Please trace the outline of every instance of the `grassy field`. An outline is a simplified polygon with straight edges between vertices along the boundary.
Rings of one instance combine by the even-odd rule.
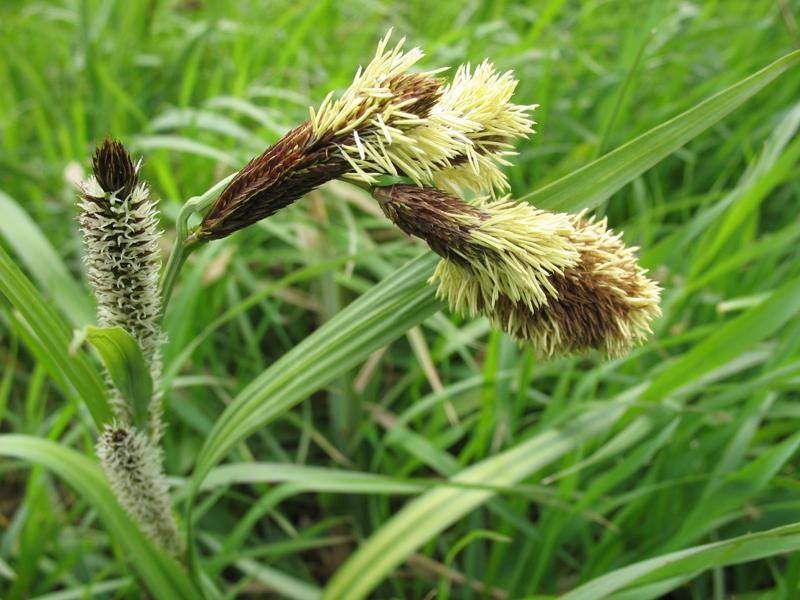
[[[95,427],[68,370],[83,365],[97,381],[100,364],[91,354],[67,355],[69,332],[91,321],[94,310],[82,271],[74,180],[87,173],[95,144],[112,134],[144,158],[143,173],[160,199],[166,251],[170,250],[179,209],[303,120],[330,90],[343,90],[390,26],[426,51],[426,68],[490,59],[519,78],[518,102],[539,103],[537,134],[522,145],[510,178],[515,198],[540,190],[800,48],[800,3],[794,0],[678,0],[391,2],[373,0],[181,1],[6,0],[0,4],[0,244],[45,298],[38,326],[19,273],[3,262],[0,301],[0,598],[134,598],[179,596],[157,590],[203,587],[206,597],[353,598],[585,598],[800,599],[800,405],[800,169],[800,66],[791,67],[751,97],[678,122],[630,151],[626,164],[587,170],[530,198],[545,207],[592,208],[640,249],[639,258],[663,287],[662,316],[650,341],[624,359],[606,361],[595,355],[545,362],[481,320],[452,315],[418,282],[430,269],[432,254],[393,227],[365,192],[341,182],[331,183],[258,225],[202,248],[186,264],[167,315],[165,460],[181,525],[191,514],[195,560],[185,571],[137,545],[93,462]],[[669,142],[683,123],[689,143]]]

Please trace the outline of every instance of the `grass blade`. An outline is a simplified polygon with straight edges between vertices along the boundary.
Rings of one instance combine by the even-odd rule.
[[[98,428],[111,419],[111,410],[108,403],[105,386],[97,370],[87,354],[79,349],[71,356],[68,351],[71,339],[71,331],[69,327],[10,258],[4,249],[0,248],[0,291],[25,319],[26,323],[39,340],[42,348],[48,354],[51,364],[55,365],[59,372],[54,374],[55,381],[67,381],[87,405]]]
[[[11,197],[0,191],[0,213],[3,217],[0,221],[0,234],[26,267],[40,288],[55,304],[62,313],[68,317],[73,327],[81,327],[94,321],[94,310],[87,294],[71,275],[61,258],[33,220]]]
[[[419,547],[470,511],[484,503],[495,494],[489,490],[464,490],[443,488],[430,491],[407,505],[352,554],[327,585],[323,596],[325,600],[357,599],[366,597],[379,582]],[[461,472],[453,478],[454,482],[487,485],[507,485],[514,484],[557,459],[586,441],[607,431],[625,411],[626,405],[618,403],[591,410],[561,429],[550,429],[541,433],[511,449],[483,461]]]
[[[653,166],[723,118],[790,68],[800,62],[800,49],[786,55],[752,75],[729,87],[689,110],[652,129],[602,157],[562,178],[524,197],[528,201],[537,206],[559,211],[575,211],[585,208],[593,209],[633,179]]]
[[[724,541],[693,547],[640,562],[609,573],[587,583],[562,596],[562,600],[597,600],[608,597],[612,593],[637,584],[643,585],[673,578],[683,581],[681,575],[688,576],[717,567],[745,562],[795,551],[800,549],[800,522],[768,531],[742,536]]]
[[[1,435],[0,440],[0,455],[15,458],[42,465],[55,473],[76,490],[96,511],[114,540],[120,545],[147,587],[155,597],[181,599],[200,598],[200,594],[177,563],[154,546],[141,532],[116,501],[99,466],[89,458],[72,449],[51,441],[23,435]]]

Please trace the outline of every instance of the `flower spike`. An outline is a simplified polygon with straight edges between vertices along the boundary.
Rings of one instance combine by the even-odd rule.
[[[525,203],[515,203],[507,198],[470,204],[434,188],[397,185],[373,189],[373,193],[385,213],[401,230],[424,240],[442,258],[430,282],[438,284],[437,294],[448,301],[451,309],[473,316],[482,312],[495,327],[504,330],[517,340],[530,342],[539,356],[548,358],[596,349],[609,356],[622,356],[649,334],[651,321],[659,315],[659,288],[637,263],[633,248],[626,248],[619,235],[610,231],[605,221],[596,222],[591,218],[539,210]]]

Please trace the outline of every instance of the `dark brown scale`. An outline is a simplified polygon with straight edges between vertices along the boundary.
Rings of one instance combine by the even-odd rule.
[[[119,141],[107,139],[96,150],[92,160],[93,172],[101,188],[108,193],[115,193],[120,198],[128,197],[138,182],[138,175],[136,166],[125,148]]]
[[[373,194],[378,201],[385,215],[405,233],[424,240],[434,252],[447,259],[468,268],[469,262],[466,257],[474,256],[480,252],[485,253],[485,249],[479,249],[472,241],[470,233],[475,227],[458,218],[460,214],[482,219],[486,216],[477,208],[451,195],[434,188],[399,184],[390,186],[373,188]]]
[[[590,348],[606,351],[613,346],[608,340],[624,340],[626,336],[619,326],[619,320],[628,320],[634,308],[625,301],[625,297],[637,297],[644,293],[634,271],[623,280],[604,281],[603,272],[596,272],[595,267],[601,259],[596,253],[589,251],[582,253],[579,264],[564,270],[563,274],[552,274],[550,281],[557,293],[557,298],[549,300],[547,305],[533,312],[526,305],[514,302],[502,296],[492,309],[488,310],[502,323],[507,323],[510,315],[515,314],[515,321],[525,323],[518,337],[532,338],[535,331],[548,327],[551,322],[557,325],[561,333],[560,353],[565,354],[586,350]],[[624,296],[610,289],[605,283],[612,283],[624,291]]]
[[[349,170],[348,162],[341,156],[335,143],[315,138],[310,121],[306,121],[283,137],[260,156],[250,161],[224,190],[202,221],[199,237],[206,239],[219,239],[271,215],[325,182],[341,176]]]

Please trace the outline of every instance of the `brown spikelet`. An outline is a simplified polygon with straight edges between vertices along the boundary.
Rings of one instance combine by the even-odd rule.
[[[138,169],[128,152],[121,142],[107,138],[96,150],[92,160],[93,173],[103,191],[107,193],[116,193],[118,197],[125,198],[129,196],[138,182]]]
[[[433,188],[408,185],[393,185],[373,188],[372,193],[386,216],[406,234],[417,237],[425,241],[432,250],[444,258],[455,261],[465,266],[469,264],[464,256],[476,253],[476,246],[470,243],[470,231],[475,228],[475,222],[485,218],[481,210],[454,196]]]
[[[353,132],[345,122],[339,131],[330,130],[315,134],[312,122],[306,121],[285,135],[262,154],[250,161],[224,190],[206,215],[197,234],[200,239],[217,239],[225,237],[280,210],[324,183],[342,176],[351,170],[351,165],[339,149],[343,146],[350,146],[355,143],[355,136],[359,135],[363,138],[378,134],[377,127],[364,119],[364,123]],[[394,104],[403,107],[403,111],[418,116],[426,115],[438,98],[441,80],[418,74],[402,74],[394,77],[385,84],[393,96],[381,99],[379,106]],[[364,115],[356,112],[348,119],[354,123],[363,119]],[[376,111],[374,104],[369,110]]]
[[[317,139],[314,135],[310,123],[306,121],[288,133],[263,153],[249,162],[222,192],[203,220],[198,235],[201,239],[219,239],[273,214],[322,184],[340,176],[348,169],[347,163],[337,154],[335,146],[328,141]]]
[[[551,277],[550,281],[557,294],[537,311],[502,296],[493,307],[484,307],[488,317],[518,339],[531,341],[538,355],[545,357],[574,354],[596,349],[611,357],[620,357],[627,353],[635,343],[642,341],[650,332],[650,322],[660,314],[658,286],[645,276],[645,271],[638,265],[632,248],[626,248],[619,235],[612,234],[607,228],[605,221],[597,222],[573,215],[575,233],[570,237],[581,255],[578,263]]]

